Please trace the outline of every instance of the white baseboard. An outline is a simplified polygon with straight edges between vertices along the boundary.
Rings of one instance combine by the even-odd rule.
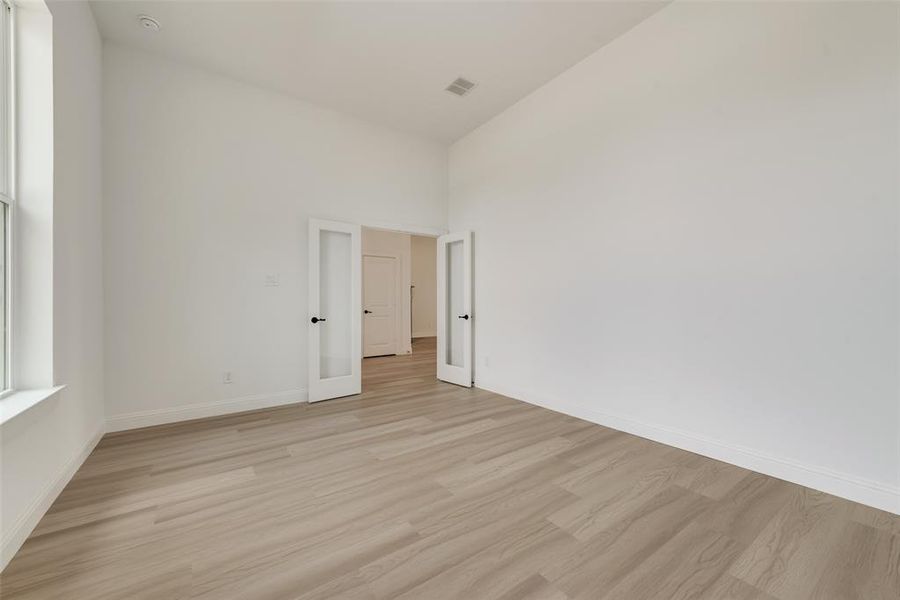
[[[436,337],[436,332],[434,331],[427,331],[423,332],[413,332],[412,334],[412,338],[435,337]]]
[[[105,428],[102,423],[99,429],[90,437],[79,453],[71,458],[62,468],[56,477],[50,479],[28,508],[11,527],[8,533],[0,543],[0,571],[2,571],[17,552],[55,500],[93,450],[105,432]]]
[[[535,394],[480,377],[475,385],[482,389],[621,431],[695,453],[787,481],[900,515],[900,489],[819,466],[803,464],[796,461],[780,458],[752,449],[731,444],[665,426],[647,423],[555,399],[537,397]]]
[[[196,419],[223,415],[307,401],[307,389],[297,389],[261,395],[257,395],[217,401],[143,411],[107,417],[107,431],[113,432]]]

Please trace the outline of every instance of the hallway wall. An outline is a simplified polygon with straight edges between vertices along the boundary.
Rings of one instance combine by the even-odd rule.
[[[412,304],[412,337],[431,337],[436,336],[436,312],[437,308],[436,271],[436,238],[421,236],[411,236],[412,267],[412,285],[414,286]]]

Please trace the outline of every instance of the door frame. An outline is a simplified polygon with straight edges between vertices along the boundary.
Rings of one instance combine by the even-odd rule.
[[[386,231],[396,233],[406,234],[432,238],[436,240],[449,232],[445,229],[404,224],[399,224],[369,220],[364,220],[360,222],[360,228]],[[405,269],[411,273],[411,259],[410,264],[401,267],[401,271]],[[412,326],[410,322],[410,339],[412,339]],[[364,307],[360,305],[359,311],[361,315]],[[410,292],[406,290],[401,289],[401,294]],[[401,344],[401,349],[406,348],[406,344]],[[403,336],[401,331],[399,332],[401,340]],[[412,310],[410,300],[410,311]],[[400,286],[404,286],[401,281]]]
[[[421,236],[437,238],[448,233],[448,230],[444,229],[403,224],[393,224],[384,222],[364,220],[358,224],[364,228],[382,230]]]

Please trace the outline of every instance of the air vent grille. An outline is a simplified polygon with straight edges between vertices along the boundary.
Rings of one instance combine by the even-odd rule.
[[[459,77],[451,83],[445,90],[459,96],[464,96],[477,86],[476,84],[462,77]]]

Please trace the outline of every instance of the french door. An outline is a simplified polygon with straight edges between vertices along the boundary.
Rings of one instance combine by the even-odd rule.
[[[437,241],[437,377],[444,381],[467,387],[472,386],[472,331],[473,325],[472,302],[472,260],[471,231],[441,235]]]
[[[309,230],[308,368],[308,399],[312,402],[361,393],[361,229],[359,225],[338,222],[310,219]]]

